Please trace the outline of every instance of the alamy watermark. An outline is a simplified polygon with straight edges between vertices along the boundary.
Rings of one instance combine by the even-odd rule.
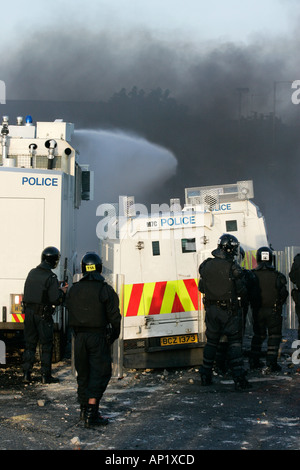
[[[4,81],[2,80],[0,80],[0,104],[6,104],[6,86]]]
[[[6,346],[4,342],[5,341],[0,340],[0,364],[6,364]]]
[[[291,88],[296,90],[292,93],[291,99],[292,103],[296,105],[300,104],[300,80],[294,80],[292,83]]]
[[[292,363],[297,365],[300,364],[300,347],[299,349],[300,344],[300,340],[294,340],[292,344],[292,348],[296,348],[298,347],[294,353],[293,351],[292,358]]]
[[[189,209],[182,210],[179,204],[169,206],[166,204],[151,204],[151,212],[149,213],[147,207],[142,204],[132,204],[128,208],[125,203],[125,211],[122,197],[119,204],[102,204],[97,207],[96,214],[100,219],[96,227],[96,234],[99,239],[110,239],[112,240],[130,238],[134,238],[138,232],[143,234],[143,238],[148,239],[156,239],[158,230],[162,239],[170,239],[172,231],[172,238],[178,238],[192,236],[196,226],[203,226],[203,219],[205,210],[203,205],[194,206],[195,210]]]

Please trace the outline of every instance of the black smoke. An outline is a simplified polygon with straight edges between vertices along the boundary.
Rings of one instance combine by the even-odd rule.
[[[185,187],[226,183],[247,179],[254,179],[255,201],[265,215],[271,243],[277,250],[289,245],[300,245],[298,233],[300,228],[298,215],[299,193],[299,128],[300,108],[291,103],[291,82],[300,78],[298,54],[299,39],[297,31],[292,31],[290,37],[269,39],[262,35],[249,43],[231,43],[205,42],[196,44],[181,41],[178,37],[163,41],[158,39],[149,32],[115,33],[108,32],[92,33],[88,30],[67,32],[52,31],[36,32],[3,57],[2,79],[7,85],[7,104],[2,106],[3,114],[15,115],[33,113],[35,120],[48,120],[59,118],[73,122],[77,128],[94,129],[121,129],[135,133],[171,151],[178,160],[177,172],[152,193],[148,189],[140,202],[155,203],[167,202],[170,197],[183,197]]]

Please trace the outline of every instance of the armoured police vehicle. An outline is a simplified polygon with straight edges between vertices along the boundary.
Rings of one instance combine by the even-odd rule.
[[[25,122],[21,118],[17,118],[17,124],[10,124],[8,117],[3,117],[1,132],[0,177],[0,217],[1,223],[0,240],[0,331],[2,335],[10,335],[23,329],[24,317],[22,310],[22,299],[25,280],[29,271],[40,263],[42,250],[48,246],[55,246],[61,251],[61,259],[56,271],[59,281],[67,280],[71,284],[76,264],[76,210],[80,206],[82,197],[89,200],[88,188],[82,186],[82,181],[89,180],[90,172],[79,166],[76,160],[76,153],[70,142],[74,129],[73,124],[57,120],[53,122],[37,122],[34,126],[31,116],[27,116]],[[66,313],[64,308],[57,309],[54,317],[55,331],[55,358],[59,360],[62,341],[66,332]]]
[[[178,199],[172,199],[169,205],[156,206],[151,204],[151,215],[139,204],[135,204],[134,197],[120,196],[118,205],[106,205],[101,212],[102,217],[97,228],[105,276],[118,286],[123,316],[123,364],[128,367],[161,367],[195,365],[201,362],[205,333],[204,311],[201,296],[198,290],[198,269],[200,264],[217,246],[219,237],[224,233],[231,233],[237,237],[246,254],[244,264],[249,267],[253,265],[257,248],[268,244],[265,221],[259,209],[252,201],[254,194],[252,181],[240,181],[234,184],[189,188],[185,189],[185,204],[182,208]]]

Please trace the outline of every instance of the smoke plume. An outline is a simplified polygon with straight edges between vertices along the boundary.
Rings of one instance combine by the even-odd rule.
[[[172,157],[169,170],[164,166],[169,157],[162,162],[162,177],[158,180],[150,171],[141,177],[139,163],[149,163],[147,155],[141,160],[135,159],[136,149],[126,168],[122,167],[122,151],[118,159],[111,155],[97,177],[100,181],[108,167],[114,180],[114,188],[122,188],[123,193],[143,196],[143,188],[150,202],[165,202],[166,198],[182,196],[185,187],[227,183],[245,179],[254,179],[255,201],[266,216],[271,241],[276,249],[289,245],[298,245],[299,222],[297,218],[299,194],[299,139],[297,129],[299,125],[299,108],[291,103],[291,81],[300,79],[298,66],[299,36],[298,31],[291,31],[290,37],[266,38],[263,34],[246,43],[203,42],[197,44],[172,37],[163,41],[148,31],[133,31],[129,33],[104,32],[92,33],[88,30],[66,32],[53,30],[43,32],[38,30],[3,57],[2,78],[7,84],[7,108],[9,114],[9,100],[16,100],[21,108],[23,100],[31,101],[36,107],[39,120],[48,119],[56,106],[64,119],[75,123],[76,128],[97,129],[118,127],[119,109],[104,122],[99,120],[95,103],[107,101],[123,88],[129,92],[134,86],[147,92],[157,88],[168,90],[177,102],[188,107],[176,121],[177,127],[166,119],[147,121],[140,134],[150,141],[168,149],[174,154],[178,162],[176,173],[170,178],[175,168]],[[140,133],[143,115],[134,121],[129,113],[123,121],[132,132]],[[71,103],[82,102],[81,112],[73,114]],[[142,186],[136,186],[126,176],[135,173]],[[155,193],[149,196],[149,186],[156,184]],[[57,102],[48,108],[40,101]],[[104,154],[107,135],[102,134]]]

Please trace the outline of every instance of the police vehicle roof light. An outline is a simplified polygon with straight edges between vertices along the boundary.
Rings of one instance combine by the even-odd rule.
[[[32,117],[31,115],[27,115],[25,119],[26,125],[31,125],[32,123],[33,122]]]

